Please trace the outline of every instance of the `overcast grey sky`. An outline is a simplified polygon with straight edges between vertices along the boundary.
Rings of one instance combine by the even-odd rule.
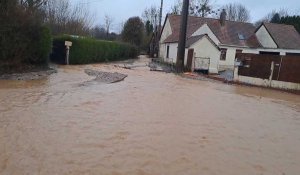
[[[72,4],[80,3],[83,5],[88,5],[90,10],[96,14],[95,24],[104,24],[104,19],[105,13],[114,18],[114,22],[112,27],[114,31],[119,32],[120,24],[125,21],[130,17],[135,16],[140,16],[145,8],[154,5],[159,6],[161,0],[71,0]],[[225,4],[232,2],[238,2],[246,6],[250,10],[251,14],[251,21],[253,22],[258,20],[274,9],[279,9],[284,8],[288,10],[292,13],[300,14],[300,0],[212,0],[217,7],[219,7]],[[164,17],[170,11],[170,7],[178,0],[164,0]]]

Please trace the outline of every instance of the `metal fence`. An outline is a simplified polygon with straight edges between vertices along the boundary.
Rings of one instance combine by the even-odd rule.
[[[242,76],[255,77],[253,78],[270,79],[280,81],[296,83],[300,83],[300,56],[290,56],[268,55],[263,55],[251,54],[239,53],[235,55],[237,60],[240,64],[238,74]]]
[[[197,70],[209,70],[210,62],[210,58],[200,57],[195,57],[194,60],[194,69]]]

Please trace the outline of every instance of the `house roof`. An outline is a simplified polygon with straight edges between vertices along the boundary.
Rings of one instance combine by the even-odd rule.
[[[204,37],[206,37],[215,47],[219,49],[219,48],[214,42],[207,34],[203,34],[203,35],[192,36],[186,40],[186,48],[189,48],[190,47],[198,41]]]
[[[187,39],[186,44],[186,48],[188,48],[198,41],[199,40],[205,36],[206,35],[196,35],[198,36],[193,36]]]
[[[222,44],[227,45],[246,46],[250,47],[260,45],[256,38],[252,36],[256,29],[254,25],[250,23],[237,22],[231,21],[226,21],[226,23],[223,27],[220,23],[219,19],[207,18],[189,16],[188,21],[187,38],[190,38],[192,34],[198,30],[202,25],[207,24],[208,26],[216,36]],[[168,37],[166,39],[164,42],[169,43],[178,42],[180,30],[181,15],[170,15],[168,16],[172,30],[172,34]],[[242,41],[239,37],[241,34],[244,38]],[[247,40],[251,38],[250,42]]]
[[[168,15],[168,18],[171,26],[172,32],[172,34],[168,37],[166,38],[164,42],[168,43],[168,42],[172,43],[173,42],[178,42],[179,38],[180,28],[181,16],[179,15]],[[191,16],[189,16],[188,19],[187,35],[187,39],[188,38],[197,30],[203,25],[213,19],[207,18],[202,18]],[[199,20],[200,19],[202,20]]]
[[[246,41],[246,45],[251,48],[255,48],[262,47],[262,46],[258,40],[256,35],[254,34],[250,36]]]
[[[250,23],[237,22],[233,21],[226,21],[225,25],[221,26],[219,19],[216,19],[210,23],[208,23],[208,25],[212,31],[214,33],[221,43],[221,44],[228,45],[245,46],[249,46],[246,44],[248,44],[247,40],[254,34],[255,29],[256,29],[254,25]],[[239,35],[242,36],[243,39],[240,38]],[[255,39],[257,38],[251,38],[253,39],[251,40]]]
[[[264,25],[276,44],[277,44],[278,48],[287,49],[300,49],[300,36],[298,32],[296,30],[294,26],[290,25],[281,24],[267,23],[263,23],[259,28],[263,25]]]

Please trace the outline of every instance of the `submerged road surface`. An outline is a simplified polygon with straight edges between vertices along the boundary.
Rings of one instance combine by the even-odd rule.
[[[150,72],[148,67],[138,67],[132,70],[124,69],[117,67],[112,64],[101,64],[84,66],[62,66],[58,68],[58,73],[51,75],[48,79],[29,81],[0,81],[0,175],[7,175],[187,175],[298,175],[300,171],[300,96],[265,89],[228,85],[212,81],[203,81],[186,79],[176,75],[157,72]],[[114,84],[84,83],[93,79],[84,73],[84,69],[91,69],[112,72],[117,72],[129,75],[124,81]],[[137,63],[145,63],[147,59],[140,59]]]

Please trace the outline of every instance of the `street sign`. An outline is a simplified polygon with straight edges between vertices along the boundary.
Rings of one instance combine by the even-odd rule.
[[[65,46],[70,47],[72,46],[72,42],[68,41],[65,41]]]
[[[69,54],[70,50],[71,45],[72,47],[72,42],[68,41],[65,41],[66,51],[66,64],[69,65],[69,55],[70,53]]]

